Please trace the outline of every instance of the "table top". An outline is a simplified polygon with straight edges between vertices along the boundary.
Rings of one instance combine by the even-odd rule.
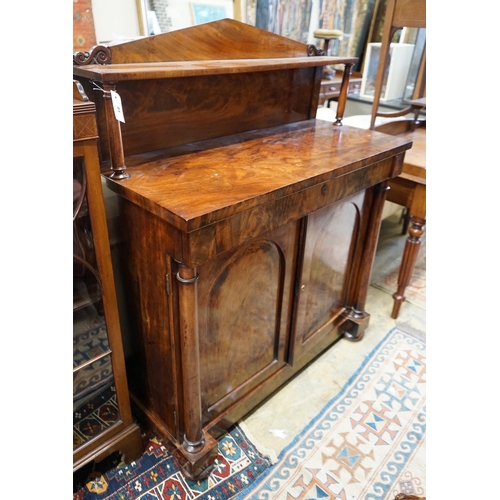
[[[348,126],[334,126],[329,122],[313,119],[296,123],[263,129],[185,145],[126,158],[127,171],[131,178],[118,181],[107,179],[109,188],[125,198],[155,213],[161,212],[162,217],[180,229],[188,232],[224,219],[232,215],[332,179],[403,152],[411,147],[411,140]]]
[[[411,149],[406,153],[403,168],[403,173],[418,177],[425,179],[426,177],[426,128],[417,128],[415,131],[400,135],[399,137],[404,137],[414,142]]]

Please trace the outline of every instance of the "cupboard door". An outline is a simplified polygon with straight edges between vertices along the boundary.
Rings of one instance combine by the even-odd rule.
[[[338,335],[334,327],[341,321],[345,308],[350,277],[349,273],[360,226],[360,215],[365,193],[362,192],[312,213],[304,220],[305,232],[305,241],[300,278],[297,284],[297,312],[294,332],[293,363],[297,362],[303,355],[329,336],[334,340]]]
[[[295,273],[297,238],[297,223],[291,223],[225,253],[198,268],[199,274],[198,289],[201,387],[203,419],[207,423],[278,371],[286,364],[293,292],[293,277]]]

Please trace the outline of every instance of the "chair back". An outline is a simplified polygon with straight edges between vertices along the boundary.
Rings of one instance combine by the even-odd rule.
[[[375,122],[377,117],[398,117],[406,115],[412,111],[416,111],[415,120],[417,119],[419,110],[425,107],[426,59],[426,52],[425,47],[416,80],[413,96],[407,107],[403,110],[392,112],[379,112],[380,99],[385,73],[387,66],[391,40],[396,32],[400,29],[405,28],[426,28],[426,0],[388,0],[383,28],[379,62],[377,71],[374,98],[371,115],[370,129],[375,129]]]

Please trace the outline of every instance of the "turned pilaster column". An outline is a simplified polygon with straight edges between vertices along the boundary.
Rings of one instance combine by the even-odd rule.
[[[337,126],[341,126],[344,115],[347,98],[349,82],[349,79],[352,71],[353,63],[346,63],[344,69],[341,87],[340,93],[338,98],[338,102],[336,116],[336,120],[333,124]]]
[[[375,187],[373,199],[371,204],[369,221],[367,227],[368,228],[363,248],[358,272],[353,280],[353,284],[350,290],[349,297],[350,308],[349,319],[346,323],[344,334],[344,338],[353,341],[358,341],[362,339],[365,330],[368,324],[369,314],[365,311],[366,299],[370,282],[372,268],[377,246],[380,227],[381,218],[385,200],[389,189],[388,182],[384,181]]]
[[[116,91],[115,83],[105,83],[103,86],[103,93],[106,121],[108,132],[112,172],[107,176],[109,177],[118,180],[129,178],[129,174],[125,171],[126,169],[122,139],[120,122],[116,118],[113,106],[111,94],[111,90]]]
[[[179,313],[183,388],[184,410],[184,433],[183,448],[190,453],[196,453],[204,447],[204,437],[202,429],[202,420],[201,397],[199,351],[197,296],[197,284],[198,276],[196,268],[189,268],[180,264],[176,277],[180,284],[179,289]]]
[[[207,476],[213,468],[214,462],[218,454],[218,447],[217,442],[210,434],[203,430],[202,421],[202,408],[200,368],[198,319],[197,281],[199,276],[196,269],[179,263],[179,269],[176,276],[179,283],[178,289],[179,305],[179,324],[181,356],[181,369],[183,400],[183,412],[184,434],[182,442],[178,449],[182,456],[176,453],[182,467],[184,475],[190,479],[197,480]]]

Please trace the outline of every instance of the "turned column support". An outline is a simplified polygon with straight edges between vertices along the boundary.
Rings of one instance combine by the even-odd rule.
[[[103,83],[103,92],[106,122],[108,130],[110,155],[112,172],[106,176],[116,180],[121,180],[129,178],[129,174],[125,171],[126,169],[122,139],[120,122],[116,118],[112,102],[111,91],[115,91],[116,87],[114,83]]]
[[[370,210],[370,219],[367,226],[368,231],[365,237],[361,258],[361,263],[358,274],[354,278],[349,300],[351,305],[348,318],[343,328],[344,338],[353,341],[358,341],[363,338],[365,329],[368,326],[369,314],[365,311],[366,299],[369,286],[372,268],[377,246],[382,213],[387,194],[389,190],[388,181],[384,181],[375,187],[374,194]]]
[[[218,453],[217,441],[202,429],[202,410],[199,347],[197,283],[199,276],[195,267],[191,268],[179,263],[179,267],[176,277],[179,284],[178,288],[179,302],[179,321],[183,402],[184,436],[179,450],[184,458],[177,455],[180,459],[184,474],[191,479],[199,479],[207,476],[213,468],[213,463]]]
[[[401,264],[398,276],[398,283],[397,290],[393,295],[394,303],[391,318],[397,319],[402,304],[406,299],[405,290],[410,282],[418,256],[424,231],[426,220],[415,216],[411,216],[410,228],[408,229],[409,235],[406,241]]]
[[[183,393],[185,413],[184,420],[185,425],[183,447],[188,453],[196,453],[204,447],[204,436],[202,430],[202,420],[200,374],[198,324],[197,297],[197,284],[198,276],[196,268],[190,268],[180,264],[176,277],[179,283],[179,302],[182,367]]]
[[[352,72],[353,63],[346,63],[344,69],[341,87],[340,93],[338,98],[338,102],[336,116],[336,121],[332,124],[336,126],[341,126],[344,115],[348,92],[349,80],[350,76]]]
[[[403,253],[402,260],[399,271],[397,289],[393,295],[394,303],[391,318],[397,319],[402,303],[406,300],[405,293],[405,289],[410,283],[420,248],[426,222],[426,183],[416,183],[413,188],[413,194],[411,204],[408,211],[410,219],[410,225],[408,229],[408,236]]]

